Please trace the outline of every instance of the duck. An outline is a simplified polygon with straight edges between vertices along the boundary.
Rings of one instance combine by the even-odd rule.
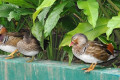
[[[0,50],[2,50],[6,52],[10,53],[12,54],[8,55],[9,57],[4,58],[6,59],[10,59],[14,58],[14,54],[18,51],[17,48],[17,44],[21,39],[22,41],[22,38],[20,34],[21,33],[15,32],[7,32],[7,29],[2,25],[0,25]],[[20,55],[20,53],[17,54]],[[19,36],[18,37],[18,35],[19,35]]]
[[[89,38],[85,37],[87,36],[81,33],[78,33],[74,35],[71,39],[71,43],[69,45],[70,48],[72,45],[72,51],[74,55],[74,56],[83,61],[87,63],[91,63],[90,67],[81,69],[86,71],[84,72],[89,72],[93,70],[94,70],[95,66],[96,68],[97,63],[100,63],[108,61],[117,57],[118,55],[117,51],[116,51],[111,43],[107,44],[103,44],[96,41],[91,41],[87,39]]]
[[[29,60],[25,62],[33,62],[35,57],[35,55],[36,55],[42,50],[37,40],[35,39],[37,38],[32,37],[29,32],[26,32],[23,37],[23,39],[18,42],[17,45],[17,50],[22,54],[26,56],[30,56],[33,57]]]

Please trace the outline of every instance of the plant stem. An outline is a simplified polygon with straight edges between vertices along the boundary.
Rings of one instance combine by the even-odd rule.
[[[63,61],[66,53],[66,51],[64,51],[62,56],[61,57],[61,61]]]
[[[51,31],[50,38],[49,48],[50,54],[50,59],[54,60],[53,59],[53,52],[52,39],[52,33]]]
[[[117,14],[117,12],[106,5],[104,6],[113,12],[113,13]]]
[[[102,11],[108,19],[109,18],[110,18],[108,13],[106,11],[102,5],[101,0],[97,0]]]
[[[84,22],[84,20],[80,18],[77,14],[73,13],[74,16],[78,18],[81,22]]]
[[[120,10],[111,0],[107,0],[108,2],[109,3],[110,3],[113,8],[117,11],[120,11]]]
[[[114,32],[117,39],[117,43],[120,44],[120,32],[117,30],[114,31]]]

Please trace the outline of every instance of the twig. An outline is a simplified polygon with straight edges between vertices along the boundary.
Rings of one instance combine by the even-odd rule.
[[[110,18],[108,13],[106,11],[102,5],[101,0],[97,0],[102,11],[108,19],[109,18]]]
[[[78,18],[81,22],[84,22],[84,20],[80,18],[77,14],[73,13],[74,16]]]
[[[116,11],[120,11],[120,10],[111,0],[107,0]]]
[[[106,5],[104,6],[113,12],[113,13],[117,14],[116,11],[115,11]]]

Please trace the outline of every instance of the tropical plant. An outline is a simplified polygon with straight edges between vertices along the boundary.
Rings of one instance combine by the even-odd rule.
[[[110,34],[112,34],[113,29],[118,28],[120,27],[119,20],[119,7],[117,3],[116,4],[114,3],[110,0],[103,1],[99,0],[95,1],[97,0],[88,0],[86,1],[82,0],[78,0],[77,3],[77,5],[80,10],[78,10],[80,14],[84,14],[84,17],[87,17],[87,19],[81,19],[82,16],[77,16],[81,21],[75,29],[67,33],[64,37],[64,38],[59,47],[61,48],[62,46],[64,49],[64,46],[68,46],[71,40],[71,38],[74,34],[79,33],[83,33],[87,36],[89,40],[93,40],[98,37],[98,39],[105,43],[109,42],[109,43],[113,42],[111,43],[115,44],[113,40],[108,41],[110,36]],[[71,56],[69,60],[70,63],[71,61],[73,56],[71,52],[70,49],[71,50],[69,47],[70,50],[68,50],[67,48],[66,51],[68,51],[69,55]],[[115,31],[115,36],[120,37],[118,36],[119,32],[117,31]],[[105,38],[103,38],[104,33],[106,33],[107,37],[107,39]],[[117,2],[119,2],[120,3],[118,0],[114,1]],[[112,12],[113,10],[114,12],[114,13]],[[112,17],[112,19],[109,18]]]
[[[119,24],[120,18],[120,12],[119,14],[120,8],[120,1],[118,0],[111,1],[111,0],[62,0],[0,0],[0,24],[2,24],[6,26],[8,26],[9,31],[18,31],[22,28],[26,26],[30,28],[32,33],[40,43],[41,46],[44,50],[44,39],[48,39],[50,41],[47,49],[47,53],[40,56],[45,57],[46,55],[48,59],[57,60],[63,59],[66,53],[68,53],[69,61],[69,63],[71,63],[73,56],[71,48],[67,46],[70,44],[71,38],[74,34],[79,33],[83,33],[87,36],[89,40],[93,40],[97,38],[104,43],[111,43],[116,44],[115,40],[119,40],[119,41],[117,41],[117,45],[119,46],[120,42],[119,34],[120,34],[119,29],[115,30],[117,29],[115,28],[120,28],[120,22]],[[17,25],[15,24],[18,23]],[[114,47],[117,48],[116,46]]]

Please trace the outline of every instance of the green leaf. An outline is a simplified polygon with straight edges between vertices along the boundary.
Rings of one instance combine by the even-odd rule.
[[[43,42],[44,38],[43,33],[44,28],[42,24],[39,22],[34,23],[34,26],[32,28],[32,33],[34,37],[36,37],[37,40],[41,42],[40,43],[43,50],[45,48],[43,47],[44,45],[43,46],[44,42],[43,44],[44,40]]]
[[[8,17],[10,12],[14,10],[15,9],[20,8],[18,6],[11,4],[4,4],[0,5],[0,17]]]
[[[35,6],[36,8],[39,4],[39,3],[43,1],[44,0],[23,0],[27,2],[27,3],[31,3],[30,4]]]
[[[77,2],[78,8],[83,9],[84,9],[84,14],[88,16],[88,20],[90,24],[94,27],[96,26],[96,22],[98,18],[98,10],[99,6],[96,0],[88,0],[86,1],[79,1]]]
[[[108,40],[111,33],[112,33],[113,29],[118,28],[120,28],[120,14],[119,12],[118,16],[111,17],[113,18],[108,22],[107,27],[109,28],[106,33],[107,37]]]
[[[31,11],[32,10],[22,8],[19,8],[15,9],[15,10],[10,12],[9,15],[8,19],[10,22],[13,17],[15,20],[19,20],[22,15],[26,15],[34,13]]]
[[[100,19],[98,19],[96,26],[93,30],[92,26],[88,23],[79,23],[79,25],[73,30],[67,33],[64,37],[64,38],[61,43],[59,47],[60,48],[63,46],[68,46],[70,44],[72,36],[76,34],[77,33],[82,33],[86,35],[89,40],[93,40],[102,34],[106,32],[108,28],[107,29],[107,25],[108,19],[102,18]]]
[[[33,24],[35,20],[39,13],[43,8],[51,6],[56,0],[44,0],[41,5],[37,8],[33,15]]]
[[[38,16],[39,21],[42,22],[43,26],[45,21],[44,19],[46,18],[47,14],[49,11],[51,7],[46,7],[48,8],[44,8],[43,10]]]
[[[101,42],[105,44],[110,44],[111,42],[114,47],[114,49],[118,49],[116,43],[115,42],[111,40],[107,40],[107,38],[103,36],[99,36],[98,38]]]
[[[109,41],[105,38],[107,37],[101,36],[98,37],[98,38],[101,42],[105,44],[109,44]]]
[[[64,52],[65,50],[68,54],[69,60],[69,66],[71,63],[73,58],[72,47],[65,46],[63,49],[64,49]]]
[[[24,15],[33,14],[33,11],[29,9],[21,8],[17,9],[16,8],[16,12],[21,15]]]
[[[99,36],[104,33],[106,33],[107,29],[108,31],[107,24],[109,20],[110,19],[101,18],[99,19],[98,20],[95,28],[90,30],[91,31],[84,32],[84,33],[87,37],[89,40],[93,40]]]
[[[45,24],[44,29],[44,36],[47,37],[50,33],[52,30],[56,25],[60,17],[60,13],[62,12],[64,7],[67,3],[68,2],[63,2],[65,3],[60,4],[53,9],[53,10],[48,17]]]
[[[28,8],[36,8],[34,6],[30,4],[23,0],[3,0],[3,2],[7,2],[17,5],[21,7]]]
[[[83,33],[88,31],[92,29],[92,26],[88,23],[79,23],[79,24],[75,29],[71,31],[66,34],[65,35],[59,47],[61,48],[63,46],[69,45],[71,41],[72,36],[76,34],[77,33]]]
[[[0,0],[0,4],[2,4],[2,0]]]
[[[20,19],[20,15],[18,15],[15,11],[11,11],[9,14],[8,21],[11,21],[12,18],[16,19],[14,20],[19,20]]]
[[[32,27],[33,34],[40,42],[42,49],[44,49],[43,45],[44,47],[44,36],[43,31],[44,33],[44,27],[43,26],[45,21],[44,19],[45,19],[48,12],[50,8],[51,7],[48,7],[46,8],[38,15],[39,23],[37,22],[33,28]],[[42,28],[40,30],[37,28]],[[40,27],[41,25],[42,27]],[[34,31],[35,31],[35,32],[34,33]]]

